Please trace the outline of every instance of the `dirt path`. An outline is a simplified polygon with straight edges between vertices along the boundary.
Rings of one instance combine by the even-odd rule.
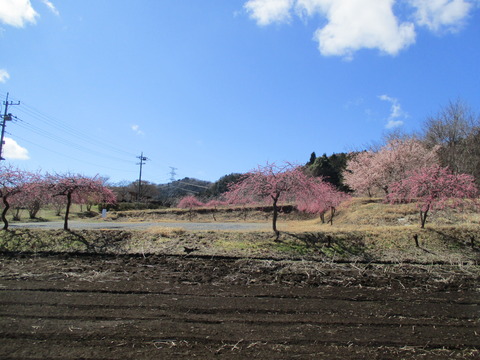
[[[446,266],[427,267],[319,263],[217,258],[161,256],[94,256],[90,255],[12,256],[3,255],[0,259],[0,359],[208,359],[212,358],[241,359],[474,359],[479,358],[480,338],[478,278],[465,269]]]
[[[75,221],[69,221],[69,228],[77,230],[108,229],[147,229],[153,227],[158,227],[181,228],[189,231],[208,230],[233,231],[237,230],[241,231],[252,230],[261,230],[269,228],[270,224],[262,223],[250,223],[244,222],[240,223],[236,222],[117,222],[119,221],[111,222],[101,221],[97,222]],[[12,223],[9,227],[12,229],[17,228],[51,229],[63,229],[63,222],[59,221],[53,221],[51,222]]]

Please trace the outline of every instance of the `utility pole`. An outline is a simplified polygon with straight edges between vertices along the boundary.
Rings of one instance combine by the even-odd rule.
[[[0,161],[5,160],[2,156],[3,147],[4,143],[4,138],[6,123],[6,121],[11,121],[12,119],[12,114],[7,113],[9,105],[13,106],[14,105],[20,105],[20,101],[17,103],[10,102],[8,101],[9,93],[7,93],[6,99],[7,100],[2,103],[5,107],[4,114],[2,117],[2,127],[0,141]]]
[[[137,202],[139,201],[140,197],[141,188],[142,174],[142,167],[145,163],[146,165],[145,161],[150,160],[148,158],[143,156],[143,151],[140,156],[137,157],[140,161],[141,162],[136,164],[139,165],[140,165],[139,180],[138,185]]]

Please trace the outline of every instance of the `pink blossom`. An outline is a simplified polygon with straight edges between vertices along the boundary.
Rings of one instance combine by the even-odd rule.
[[[447,206],[455,208],[474,202],[478,194],[478,190],[474,182],[473,176],[465,174],[454,174],[446,167],[435,166],[424,167],[408,173],[406,178],[391,184],[391,191],[387,198],[390,203],[395,203],[416,202],[420,212],[421,226],[423,229],[427,218],[429,210],[442,209]]]

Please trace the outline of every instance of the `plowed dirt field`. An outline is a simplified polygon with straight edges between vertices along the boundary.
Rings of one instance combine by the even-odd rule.
[[[468,266],[358,263],[337,263],[218,257],[139,255],[120,256],[68,254],[33,255],[3,254],[0,258],[0,359],[13,359],[289,359],[480,359],[480,303],[477,272],[468,270]]]

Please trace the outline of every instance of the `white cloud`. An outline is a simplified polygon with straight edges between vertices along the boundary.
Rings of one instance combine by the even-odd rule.
[[[6,81],[10,78],[10,74],[4,69],[0,69],[0,83],[6,83]]]
[[[344,104],[344,108],[348,109],[357,107],[363,104],[364,103],[364,99],[362,97],[358,97],[356,98],[348,101]]]
[[[433,31],[438,31],[444,28],[451,31],[457,30],[463,23],[463,21],[467,16],[473,5],[470,1],[462,0],[410,0],[410,3],[417,9],[415,15],[417,23],[422,26],[425,26]]]
[[[401,120],[399,120],[389,119],[386,125],[385,124],[385,128],[390,129],[391,129],[402,126],[405,123]]]
[[[405,118],[408,116],[402,109],[400,104],[396,98],[393,98],[387,95],[380,95],[379,98],[380,100],[389,102],[391,104],[390,113],[389,115],[387,124],[384,126],[388,129],[390,129],[401,126],[405,123],[399,118]]]
[[[249,0],[245,3],[244,7],[253,19],[260,25],[268,25],[275,22],[287,22],[291,19],[290,11],[293,5],[295,0]]]
[[[34,24],[36,22],[36,18],[38,14],[33,8],[30,0],[0,0],[0,22],[10,26],[19,27],[24,27],[26,23],[30,23]]]
[[[144,135],[144,132],[141,130],[140,129],[139,125],[135,124],[136,125],[132,125],[131,128],[137,135]]]
[[[314,34],[314,39],[318,44],[319,51],[326,56],[341,56],[351,60],[354,53],[361,49],[375,49],[390,55],[396,55],[402,50],[415,43],[416,34],[414,22],[400,21],[398,16],[394,12],[395,4],[401,0],[247,0],[244,6],[249,16],[262,26],[274,23],[282,23],[289,22],[294,14],[301,18],[318,16],[324,25],[316,30]],[[405,9],[416,12],[413,16],[418,25],[424,26],[434,31],[443,26],[453,29],[459,26],[473,7],[472,2],[477,0],[408,0],[409,6]]]
[[[22,147],[14,140],[10,138],[6,137],[4,138],[5,142],[3,149],[3,153],[2,155],[7,159],[26,160],[30,159],[27,149]]]
[[[48,7],[51,12],[57,16],[61,15],[60,14],[59,12],[51,1],[47,0],[42,0],[43,3]]]
[[[396,55],[399,51],[415,42],[415,36],[414,25],[410,23],[399,23],[392,10],[393,0],[332,0],[325,15],[328,20],[327,25],[317,30],[314,36],[318,43],[319,51],[324,55],[335,55],[350,58],[354,52],[362,48],[373,49],[378,49],[387,54]]]

